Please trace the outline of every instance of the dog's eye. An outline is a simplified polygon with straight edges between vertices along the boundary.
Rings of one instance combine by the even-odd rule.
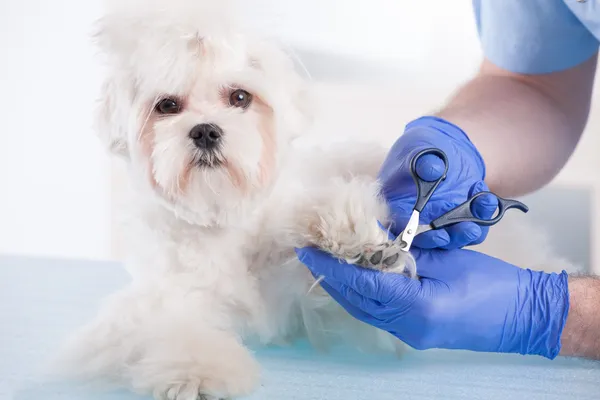
[[[176,114],[180,112],[181,111],[181,107],[179,103],[175,100],[170,98],[166,98],[158,102],[155,108],[158,113],[163,114]]]
[[[246,91],[241,89],[237,89],[231,93],[229,100],[231,106],[246,109],[251,103],[252,99],[252,95]]]

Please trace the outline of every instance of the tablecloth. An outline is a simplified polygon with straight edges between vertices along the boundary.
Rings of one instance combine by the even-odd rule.
[[[262,387],[248,399],[306,400],[329,399],[333,400],[372,399],[390,400],[433,399],[484,399],[488,400],[527,399],[600,399],[600,363],[583,360],[561,358],[551,361],[542,358],[452,351],[412,351],[401,359],[362,355],[341,347],[325,354],[314,351],[305,344],[301,343],[291,348],[271,348],[258,351],[257,356],[263,367]],[[45,383],[39,379],[37,366],[53,351],[69,332],[91,318],[103,297],[125,285],[130,279],[118,263],[90,261],[30,258],[17,256],[0,256],[0,399],[87,400],[141,400],[150,398],[134,395],[123,390],[107,391],[69,383]]]

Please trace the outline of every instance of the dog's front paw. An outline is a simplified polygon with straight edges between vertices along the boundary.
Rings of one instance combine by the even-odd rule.
[[[258,387],[259,378],[258,367],[254,361],[248,363],[240,360],[222,360],[218,366],[204,368],[203,371],[195,371],[197,367],[192,365],[187,367],[183,364],[174,367],[170,374],[170,378],[163,384],[157,385],[154,390],[154,398],[158,400],[222,400],[239,398],[250,394]]]
[[[401,250],[399,243],[390,239],[388,233],[379,226],[388,216],[388,210],[385,202],[378,194],[378,188],[376,182],[354,179],[350,181],[336,182],[326,196],[314,207],[306,211],[306,216],[301,220],[308,221],[305,237],[309,245],[313,245],[349,263],[386,272],[402,274],[411,278],[417,278],[415,261],[410,254]]]
[[[257,386],[259,378],[258,367],[254,361],[250,363],[241,362],[237,363],[232,359],[230,365],[224,365],[206,368],[203,372],[195,372],[195,367],[191,365],[187,368],[183,365],[175,367],[180,371],[173,370],[170,378],[163,384],[157,385],[154,390],[154,398],[158,400],[222,400],[239,398],[251,394]]]
[[[174,374],[172,381],[163,385],[157,386],[154,390],[154,398],[158,400],[227,400],[245,396],[249,394],[256,388],[258,381],[258,368],[254,365],[246,365],[246,369],[241,364],[237,366],[238,370],[230,369],[226,372],[209,371],[198,375],[183,374],[177,379]]]
[[[367,268],[379,270],[392,273],[396,273],[404,275],[412,279],[417,277],[416,270],[416,266],[411,257],[405,252],[401,250],[399,243],[388,240],[380,244],[365,248],[362,253],[357,254],[354,259],[348,260],[354,264]]]
[[[168,347],[157,346],[136,366],[134,386],[141,389],[150,388],[156,400],[210,400],[233,399],[249,395],[258,387],[260,376],[259,366],[248,350],[225,332],[213,331],[209,336],[208,331],[201,336],[181,334],[179,340],[179,345],[172,344]]]
[[[156,399],[165,400],[226,400],[216,397],[210,395],[202,394],[199,386],[194,384],[183,383],[181,384],[173,385],[165,389],[157,389],[154,396]]]
[[[175,384],[166,388],[157,389],[154,394],[154,398],[162,400],[228,400],[228,399],[203,393],[200,385],[189,383],[183,383],[179,384]]]

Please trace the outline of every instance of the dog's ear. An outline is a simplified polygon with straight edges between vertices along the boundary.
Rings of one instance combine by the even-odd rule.
[[[128,60],[133,49],[131,35],[126,34],[132,27],[132,22],[128,20],[127,16],[115,12],[117,3],[113,0],[104,0],[104,4],[107,14],[95,22],[91,36],[91,40],[99,51],[97,55],[100,61],[105,67],[104,74],[105,78],[100,90],[98,101],[95,112],[95,130],[102,142],[111,153],[128,158],[129,152],[127,143],[130,120],[134,97],[133,80],[130,75],[128,65],[122,60]]]
[[[133,97],[132,91],[130,87],[131,83],[117,75],[110,74],[104,82],[101,89],[99,101],[95,116],[95,127],[98,135],[109,151],[113,154],[127,158],[129,157],[129,152],[127,143],[129,127]]]

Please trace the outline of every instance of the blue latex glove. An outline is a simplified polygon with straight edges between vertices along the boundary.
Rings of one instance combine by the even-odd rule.
[[[314,248],[297,249],[298,258],[317,276],[325,276],[321,286],[355,318],[391,333],[412,347],[418,349],[440,348],[469,350],[483,352],[518,353],[525,355],[538,355],[554,359],[561,349],[560,339],[569,308],[569,299],[567,273],[551,274],[523,269],[477,252],[466,250],[413,250],[419,269],[420,280],[412,280],[401,275],[381,272],[346,264]]]
[[[413,156],[420,151],[432,147],[441,149],[447,155],[449,167],[446,179],[438,187],[421,213],[420,223],[428,223],[462,203],[476,193],[489,190],[484,182],[485,174],[485,166],[482,158],[465,133],[459,128],[443,119],[432,117],[423,117],[408,124],[403,135],[398,139],[390,151],[379,173],[379,179],[382,185],[382,192],[390,207],[392,214],[392,225],[389,230],[396,235],[407,225],[416,199],[416,187],[410,172],[410,165]],[[452,249],[481,243],[486,237],[489,228],[479,226],[472,222],[463,222],[444,229],[429,231],[414,238],[413,246],[424,248],[437,248]],[[424,179],[430,181],[436,180],[442,175],[444,168],[442,160],[434,155],[425,155],[417,162],[417,173]],[[491,219],[497,207],[497,199],[493,196],[482,196],[473,203],[472,211],[478,218]]]

